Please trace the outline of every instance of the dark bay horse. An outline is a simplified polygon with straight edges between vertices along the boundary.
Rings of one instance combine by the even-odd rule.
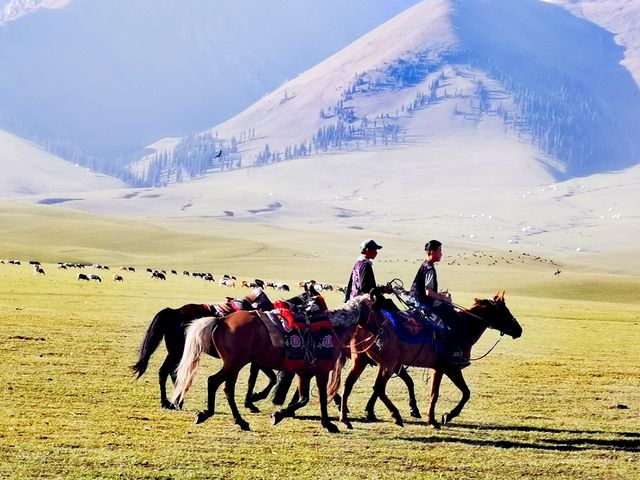
[[[206,317],[219,317],[238,309],[272,309],[272,304],[261,289],[256,289],[241,300],[233,300],[228,297],[227,302],[212,305],[202,304],[188,304],[176,309],[167,307],[156,314],[148,328],[141,345],[138,360],[131,368],[138,379],[145,373],[151,356],[164,338],[167,351],[167,355],[159,370],[160,399],[162,408],[175,409],[174,404],[170,402],[167,396],[166,385],[169,375],[175,385],[176,371],[184,350],[186,328],[196,319]],[[254,413],[260,412],[253,402],[266,398],[276,382],[276,374],[270,369],[252,363],[247,393],[244,406]],[[255,394],[253,392],[259,371],[263,372],[269,378],[269,383],[262,391]],[[316,291],[309,289],[304,293],[287,301],[294,304],[301,304],[306,297],[318,295]],[[218,359],[218,354],[214,348],[207,352]]]
[[[223,362],[222,368],[216,373],[208,378],[208,394],[207,409],[196,414],[196,423],[200,423],[214,415],[216,393],[221,384],[225,383],[224,390],[236,424],[243,430],[249,430],[249,425],[240,415],[235,400],[235,385],[239,372],[244,366],[252,361],[276,370],[285,370],[285,360],[282,347],[273,346],[268,329],[263,320],[260,312],[249,312],[239,311],[222,318],[211,317],[195,320],[187,330],[186,345],[177,373],[177,381],[172,399],[175,404],[180,404],[190,387],[202,353],[211,351],[214,346]],[[277,424],[284,418],[293,416],[297,410],[308,403],[311,378],[315,376],[319,394],[322,426],[332,433],[338,432],[338,428],[330,422],[327,411],[327,386],[330,372],[305,363],[304,367],[294,370],[298,375],[298,389],[300,397],[298,402],[273,414],[272,419],[273,424]],[[339,357],[344,345],[353,334],[363,311],[362,306],[369,296],[363,295],[351,300],[341,307],[327,312],[332,325],[334,337],[331,343],[331,358],[333,362]]]
[[[470,391],[463,377],[461,367],[450,364],[444,354],[431,343],[414,344],[401,341],[390,322],[375,305],[368,303],[369,311],[361,327],[357,329],[353,341],[362,342],[369,338],[369,347],[363,351],[352,353],[352,368],[345,381],[340,416],[340,420],[348,428],[352,428],[348,415],[348,399],[354,385],[367,364],[367,356],[378,364],[378,372],[374,387],[375,392],[387,407],[398,425],[403,426],[403,420],[398,410],[386,394],[386,385],[398,364],[430,368],[433,369],[428,417],[428,424],[434,428],[440,428],[440,424],[435,420],[435,406],[438,399],[442,377],[446,375],[462,393],[461,401],[449,412],[443,415],[441,423],[446,424],[459,415],[470,396]],[[488,327],[509,335],[515,339],[521,336],[522,328],[507,307],[503,292],[498,294],[491,300],[476,300],[471,308],[460,312],[466,327],[459,337],[465,358],[470,358],[471,349]],[[339,378],[341,365],[338,361],[333,378]],[[329,394],[335,393],[335,388],[330,388]]]

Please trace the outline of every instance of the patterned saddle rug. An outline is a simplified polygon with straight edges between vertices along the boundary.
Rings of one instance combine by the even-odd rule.
[[[205,306],[211,311],[213,316],[222,317],[234,312],[242,310],[248,311],[255,310],[268,311],[274,308],[273,304],[263,290],[258,288],[254,290],[251,294],[241,298],[226,297],[228,301],[220,303]]]
[[[422,343],[429,343],[439,347],[443,337],[450,334],[450,330],[436,314],[432,313],[428,315],[419,309],[410,309],[406,311],[390,311],[382,308],[382,312],[392,325],[396,333],[401,340],[407,343],[415,344]]]
[[[261,315],[262,320],[268,328],[272,344],[283,349],[284,361],[285,370],[293,371],[304,368],[317,368],[324,371],[331,371],[334,365],[333,352],[334,340],[333,327],[328,315],[325,300],[320,296],[316,296],[301,305],[295,305],[282,301],[276,301],[273,310]]]

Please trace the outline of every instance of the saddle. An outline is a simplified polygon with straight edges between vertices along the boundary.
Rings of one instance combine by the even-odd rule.
[[[266,317],[260,316],[268,327],[273,345],[283,348],[285,370],[293,371],[305,368],[318,368],[324,371],[331,371],[334,365],[333,352],[333,329],[324,299],[319,295],[306,300],[302,304],[297,305],[284,301],[276,301],[273,310],[267,313]]]
[[[208,308],[219,317],[225,316],[237,311],[244,311],[259,310],[263,311],[272,310],[274,307],[265,292],[260,289],[256,289],[251,294],[241,298],[226,297],[227,302],[208,305]]]
[[[427,343],[436,344],[437,337],[441,337],[450,334],[450,329],[443,322],[441,318],[434,313],[427,314],[419,309],[410,309],[405,311],[381,309],[382,312],[392,325],[399,338],[408,343]]]
[[[418,308],[412,308],[406,311],[391,311],[384,309],[380,310],[390,322],[399,338],[404,342],[414,344],[428,343],[434,346],[437,352],[445,357],[448,363],[463,368],[469,365],[469,360],[463,357],[463,353],[460,347],[458,336],[454,330],[444,323],[442,319],[436,313],[426,313]]]

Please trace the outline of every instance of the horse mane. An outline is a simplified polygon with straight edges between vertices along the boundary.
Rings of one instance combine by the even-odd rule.
[[[334,327],[342,327],[344,328],[353,326],[357,323],[360,313],[360,309],[362,302],[369,298],[369,294],[363,294],[352,298],[343,305],[335,309],[327,311],[331,322]]]

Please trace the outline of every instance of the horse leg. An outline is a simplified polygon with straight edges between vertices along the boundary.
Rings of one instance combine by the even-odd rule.
[[[435,419],[435,406],[437,402],[439,395],[439,391],[443,375],[442,371],[438,369],[433,369],[432,377],[431,382],[431,387],[429,408],[428,415],[428,424],[431,428],[438,429],[441,427]]]
[[[253,403],[255,396],[253,393],[257,378],[260,368],[257,364],[252,362],[250,366],[250,375],[249,375],[247,391],[244,403],[245,408],[249,409],[253,413],[259,413],[260,411]]]
[[[318,388],[321,414],[321,425],[330,433],[339,433],[339,429],[330,420],[328,414],[328,405],[327,407],[328,399],[327,393],[328,377],[328,372],[319,372],[316,376],[316,383]]]
[[[402,365],[399,365],[396,370],[396,374],[404,381],[408,389],[410,413],[411,417],[416,418],[421,418],[420,412],[418,408],[415,393],[414,383],[406,367]]]
[[[172,381],[175,385],[175,371],[179,363],[179,358],[176,360],[172,355],[168,355],[159,369],[159,381],[161,401],[161,408],[174,409],[176,408],[169,400],[167,396],[166,384],[169,376],[171,375]]]
[[[295,412],[306,405],[309,400],[309,393],[311,376],[307,374],[298,374],[298,386],[297,393],[299,393],[299,399],[296,403],[288,405],[285,409],[275,412],[271,416],[272,424],[275,425],[285,418],[295,416]]]
[[[365,408],[366,416],[367,421],[374,422],[378,420],[374,410],[376,402],[378,398],[378,395],[374,388],[372,391],[372,394]]]
[[[215,414],[215,408],[216,394],[219,387],[226,379],[224,367],[215,374],[209,377],[207,382],[208,388],[207,409],[203,411],[196,413],[195,423],[198,424],[202,423]]]
[[[386,385],[393,372],[392,369],[379,365],[378,375],[374,386],[374,390],[378,396],[383,402],[390,412],[392,417],[398,426],[404,426],[403,420],[399,411],[388,396],[386,394]]]
[[[367,363],[366,359],[362,359],[363,355],[356,354],[353,359],[351,371],[348,374],[344,384],[342,396],[342,402],[340,408],[340,412],[339,421],[341,422],[349,429],[353,428],[348,418],[349,409],[348,406],[348,399],[356,382],[366,367]]]
[[[235,385],[237,380],[239,369],[235,368],[230,368],[226,376],[224,391],[235,422],[244,431],[249,431],[250,429],[249,425],[241,416],[235,400]]]
[[[281,371],[278,375],[277,383],[273,398],[272,403],[277,406],[283,405],[289,390],[292,381],[295,375],[293,372]]]
[[[470,391],[465,381],[461,370],[456,369],[456,370],[447,371],[446,374],[454,384],[462,393],[462,397],[460,401],[450,412],[446,413],[442,416],[442,424],[445,425],[460,414],[461,411],[470,398]]]
[[[260,392],[253,395],[252,399],[254,402],[262,400],[267,398],[272,388],[276,385],[277,377],[273,370],[269,368],[258,366],[259,370],[263,372],[268,378],[269,382],[267,386]]]

